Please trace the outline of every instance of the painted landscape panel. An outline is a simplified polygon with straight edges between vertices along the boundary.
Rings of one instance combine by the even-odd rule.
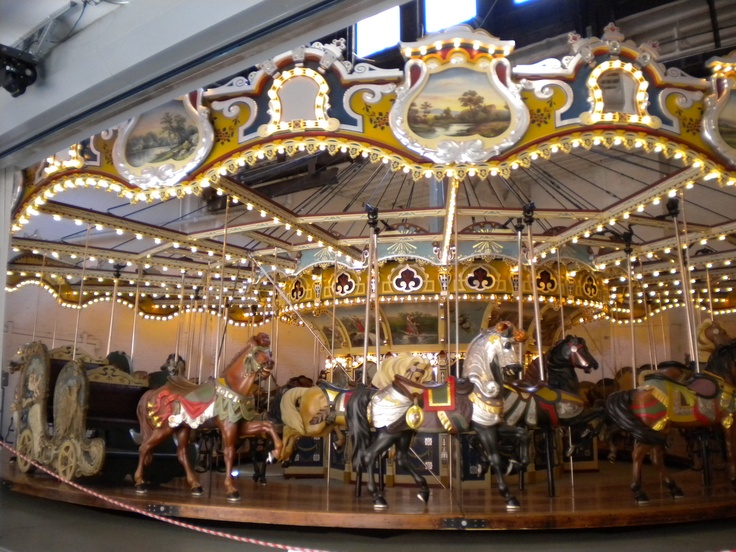
[[[446,70],[430,77],[425,87],[410,106],[407,116],[408,127],[420,137],[428,139],[447,137],[462,137],[478,135],[487,138],[499,136],[509,128],[511,121],[509,107],[505,99],[492,86],[486,74],[480,72],[459,68]]]

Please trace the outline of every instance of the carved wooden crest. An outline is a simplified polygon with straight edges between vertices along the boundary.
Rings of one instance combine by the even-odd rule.
[[[506,57],[513,49],[514,41],[502,41],[483,31],[472,31],[468,26],[459,26],[437,35],[430,35],[415,43],[402,43],[403,53],[408,59],[405,68],[405,80],[397,89],[397,99],[390,113],[390,125],[396,136],[406,147],[438,163],[479,163],[496,156],[516,143],[523,135],[529,125],[529,112],[521,98],[520,87],[511,81],[511,67]]]
[[[142,188],[153,188],[173,186],[202,164],[209,154],[213,146],[214,130],[209,118],[209,110],[201,104],[201,93],[195,92],[188,95],[179,97],[130,120],[122,127],[113,148],[113,161],[120,174],[132,184]]]

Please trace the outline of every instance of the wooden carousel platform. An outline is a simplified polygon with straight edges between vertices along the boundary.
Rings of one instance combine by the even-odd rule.
[[[284,478],[279,469],[271,466],[267,485],[259,485],[246,471],[240,476],[241,502],[233,504],[227,503],[222,488],[223,475],[216,472],[200,474],[206,493],[200,498],[190,497],[184,483],[178,480],[151,490],[147,496],[136,495],[131,484],[113,486],[90,479],[79,482],[87,491],[72,487],[44,474],[22,474],[6,450],[0,456],[0,477],[5,485],[14,491],[53,500],[101,508],[151,513],[178,518],[203,519],[237,523],[250,523],[312,527],[334,527],[360,529],[421,530],[464,529],[499,530],[519,529],[532,530],[599,528],[668,524],[707,520],[736,518],[736,493],[730,487],[723,472],[716,472],[713,483],[709,489],[703,488],[701,473],[687,469],[678,470],[675,475],[686,496],[678,500],[672,500],[651,466],[646,466],[644,483],[651,500],[648,505],[635,505],[629,487],[631,463],[601,463],[598,471],[577,471],[574,475],[574,485],[569,473],[560,473],[556,478],[556,496],[549,499],[545,474],[540,474],[521,491],[514,489],[522,505],[520,511],[508,512],[495,488],[445,488],[433,486],[429,503],[425,505],[416,496],[415,486],[401,485],[387,488],[385,495],[389,503],[389,510],[376,512],[368,496],[356,499],[353,495],[353,485],[339,481],[314,478]]]

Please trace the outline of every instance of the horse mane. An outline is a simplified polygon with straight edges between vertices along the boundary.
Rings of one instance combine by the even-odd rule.
[[[736,384],[736,339],[727,344],[717,346],[711,355],[704,370],[721,377],[732,385]]]
[[[574,340],[579,341],[584,341],[583,339],[572,335],[568,335],[563,339],[561,340],[548,350],[545,356],[548,365],[558,366],[561,364],[567,364],[567,359],[564,357],[562,352],[565,346]]]
[[[431,371],[427,370],[429,362],[422,357],[416,356],[409,353],[402,353],[397,356],[393,356],[383,360],[380,364],[379,369],[374,376],[371,383],[375,387],[380,389],[386,387],[392,383],[397,374],[408,378],[411,365],[415,363],[423,365],[424,374],[422,381],[427,381],[432,375]]]
[[[552,388],[565,390],[574,393],[579,393],[579,380],[574,367],[571,363],[569,357],[565,357],[563,351],[569,345],[571,341],[584,342],[584,339],[573,335],[567,335],[565,338],[559,341],[545,353],[544,357],[547,383]],[[524,375],[524,380],[530,383],[535,384],[540,381],[539,359],[537,357],[528,367]]]

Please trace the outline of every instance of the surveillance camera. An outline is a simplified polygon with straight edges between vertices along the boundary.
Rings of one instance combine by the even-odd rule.
[[[0,85],[11,94],[12,97],[17,97],[23,94],[28,86],[32,85],[36,81],[37,75],[37,60],[29,54],[13,48],[0,44]]]

